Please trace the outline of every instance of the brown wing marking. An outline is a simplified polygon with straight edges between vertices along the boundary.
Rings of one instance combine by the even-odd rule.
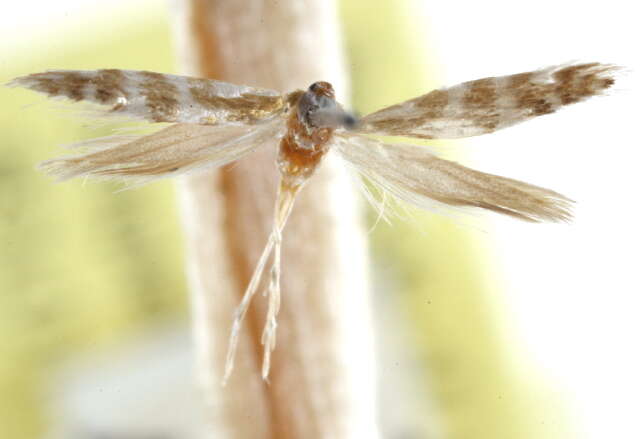
[[[63,97],[75,101],[86,101],[110,107],[109,113],[128,116],[153,122],[188,123],[211,125],[227,123],[246,124],[255,124],[284,112],[285,98],[275,91],[227,83],[220,81],[149,72],[111,69],[91,71],[50,71],[28,75],[14,79],[7,85],[23,87],[46,94],[50,97]]]
[[[364,117],[361,122],[358,132],[373,134],[403,136],[429,139],[436,138],[459,138],[489,133],[541,115],[552,113],[563,106],[579,102],[602,93],[615,83],[614,73],[620,68],[614,66],[595,63],[546,68],[541,70],[500,77],[491,77],[463,83],[452,87],[433,91],[427,94],[396,105],[385,108]]]

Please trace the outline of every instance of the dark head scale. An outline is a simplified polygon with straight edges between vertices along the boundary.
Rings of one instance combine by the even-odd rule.
[[[327,82],[323,81],[317,81],[310,85],[308,90],[317,96],[324,96],[328,98],[335,99],[335,92],[331,84]]]
[[[299,100],[298,105],[298,111],[300,119],[311,128],[335,128],[344,127],[351,130],[356,124],[356,118],[351,114],[343,110],[341,106],[335,101],[335,93],[331,84],[324,81],[317,81],[310,85],[308,89]]]

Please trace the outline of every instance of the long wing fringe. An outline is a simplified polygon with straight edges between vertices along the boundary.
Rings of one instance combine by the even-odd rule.
[[[336,147],[339,153],[359,170],[362,175],[388,193],[401,200],[420,208],[432,210],[442,205],[457,207],[477,207],[532,222],[566,222],[570,220],[572,200],[554,191],[515,180],[481,172],[463,166],[454,162],[438,158],[425,147],[402,144],[388,144],[368,137],[352,134],[337,135]]]
[[[125,136],[113,136],[97,139],[92,139],[84,143],[72,145],[76,148],[87,148],[88,152],[81,154],[47,160],[39,165],[39,169],[61,181],[79,177],[123,180],[137,186],[160,178],[171,177],[223,165],[232,162],[261,146],[275,143],[283,130],[282,121],[275,120],[270,123],[247,127],[237,126],[221,127],[180,124],[171,125],[155,133],[139,137]]]

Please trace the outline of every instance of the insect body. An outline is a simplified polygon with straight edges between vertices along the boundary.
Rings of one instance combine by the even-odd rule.
[[[55,97],[92,102],[107,107],[106,115],[118,115],[154,122],[172,123],[152,134],[138,137],[116,136],[91,140],[79,145],[87,150],[83,153],[46,161],[39,166],[60,181],[76,177],[114,178],[138,184],[231,163],[261,147],[276,147],[280,177],[272,231],[234,318],[225,371],[225,381],[232,371],[239,331],[251,299],[257,290],[270,257],[267,319],[262,338],[264,353],[262,375],[266,379],[269,372],[271,351],[275,346],[276,318],[280,302],[280,253],[283,230],[297,194],[332,149],[370,181],[392,196],[419,207],[430,207],[433,203],[459,207],[478,207],[532,222],[569,220],[571,200],[553,191],[503,177],[480,172],[438,157],[423,147],[403,143],[389,144],[371,136],[400,136],[426,139],[467,137],[489,133],[541,115],[552,113],[561,107],[601,94],[614,84],[615,66],[592,63],[558,66],[508,76],[485,78],[434,91],[365,116],[358,122],[336,102],[333,89],[328,82],[316,82],[305,91],[299,90],[283,95],[277,92],[213,80],[147,72],[119,70],[75,71],[50,71],[17,78],[8,85],[25,87]]]
[[[293,93],[291,97],[295,108],[290,113],[287,119],[287,130],[279,145],[278,162],[282,177],[287,180],[304,179],[309,178],[329,149],[331,139],[335,128],[343,125],[342,120],[348,120],[349,116],[340,109],[335,101],[334,91],[331,85],[325,82],[314,83],[305,93]],[[288,184],[295,184],[291,180]]]
[[[270,366],[270,353],[275,346],[276,317],[280,300],[280,259],[282,231],[293,206],[296,195],[316,169],[329,149],[334,130],[339,127],[353,125],[355,119],[341,109],[335,100],[333,87],[328,82],[316,82],[310,86],[308,91],[291,93],[288,100],[293,107],[286,118],[286,131],[279,144],[277,162],[281,178],[276,199],[274,225],[269,240],[238,309],[232,327],[224,380],[228,379],[233,367],[239,330],[251,299],[255,293],[269,254],[273,252],[270,281],[268,294],[269,298],[267,321],[262,336],[262,342],[265,347],[262,373],[263,378],[267,378]]]

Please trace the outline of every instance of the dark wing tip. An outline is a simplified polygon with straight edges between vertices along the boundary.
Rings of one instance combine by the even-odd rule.
[[[603,94],[604,91],[613,87],[616,83],[620,74],[624,71],[624,68],[613,64],[593,63],[585,63],[581,64],[571,64],[560,67],[553,71],[552,76],[558,87],[559,96],[563,104],[570,104],[581,101],[592,96]]]
[[[45,94],[51,97],[62,96],[77,101],[81,100],[85,97],[83,88],[90,79],[89,75],[82,71],[49,70],[44,72],[36,73],[18,77],[10,81],[5,85],[9,87],[21,87]]]
[[[31,75],[25,75],[23,76],[17,77],[3,84],[5,86],[11,88],[16,88],[20,87],[25,88],[32,88],[34,82]]]

